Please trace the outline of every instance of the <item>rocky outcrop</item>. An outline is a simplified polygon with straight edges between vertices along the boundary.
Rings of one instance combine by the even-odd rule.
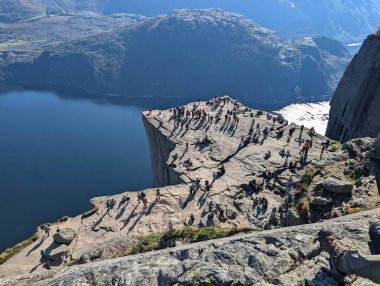
[[[135,248],[135,242],[147,243],[160,233],[186,231],[183,225],[189,225],[201,232],[208,231],[197,227],[216,226],[216,231],[238,228],[258,231],[316,222],[365,210],[375,208],[379,198],[370,157],[374,140],[370,138],[356,139],[344,144],[342,149],[335,143],[321,155],[321,145],[327,138],[318,134],[313,135],[313,147],[302,155],[301,150],[306,140],[311,139],[311,131],[283,121],[266,112],[260,113],[226,96],[203,102],[193,102],[179,108],[166,110],[155,110],[143,112],[143,118],[154,156],[160,157],[154,168],[157,183],[169,183],[175,179],[183,183],[170,186],[160,187],[160,195],[156,195],[156,188],[144,190],[148,201],[146,207],[137,198],[137,193],[127,193],[91,199],[95,209],[90,215],[73,217],[51,224],[52,235],[58,229],[72,228],[77,234],[66,250],[70,253],[70,264],[91,263],[91,273],[84,277],[74,277],[72,281],[102,285],[111,277],[120,284],[153,285],[158,281],[158,285],[170,285],[171,281],[184,285],[197,285],[198,281],[219,279],[225,283],[233,279],[242,279],[242,284],[265,280],[264,272],[277,277],[284,275],[283,279],[292,279],[298,273],[301,279],[312,279],[308,275],[315,275],[316,268],[307,274],[300,274],[305,268],[298,268],[300,273],[292,272],[299,258],[299,251],[305,256],[312,243],[307,241],[305,249],[298,240],[314,241],[315,230],[299,237],[294,233],[275,246],[264,244],[265,238],[251,241],[247,240],[238,247],[226,245],[215,252],[207,252],[217,245],[217,241],[193,252],[190,246],[183,247],[190,250],[178,258],[160,254],[169,252],[159,252],[146,257],[150,262],[138,260],[127,266],[129,270],[111,266],[111,275],[107,268],[113,261],[98,262],[122,255],[130,255],[144,248]],[[36,272],[40,280],[47,275],[57,275],[70,272],[66,265],[54,266],[53,271],[48,274],[38,265],[40,248],[50,250],[54,242],[51,236],[43,239],[41,230],[38,239],[0,266],[0,282],[9,281],[5,277]],[[323,181],[330,177],[352,183],[352,191],[348,193],[332,193],[324,190]],[[156,243],[154,249],[182,245],[190,242],[183,239],[169,239],[170,243]],[[290,158],[283,155],[283,149],[289,151]],[[136,264],[141,274],[133,273]],[[271,156],[264,156],[270,150]]]
[[[146,117],[144,116],[142,117],[148,140],[150,147],[150,155],[153,174],[154,178],[153,177],[154,186],[162,186],[173,185],[178,184],[182,182],[178,175],[169,164],[169,160],[171,152],[175,149],[175,143],[169,140],[164,136],[160,130],[160,121],[148,121]]]
[[[378,186],[380,186],[380,136],[379,136],[373,145],[373,147],[371,151],[370,152],[369,157],[372,163],[373,169],[376,176]]]
[[[352,183],[351,183],[337,179],[333,177],[328,177],[323,183],[323,187],[326,191],[338,194],[349,194],[353,190],[353,186]]]
[[[330,103],[331,107],[326,135],[334,140],[346,141],[353,138],[366,137],[377,137],[380,132],[380,57],[380,35],[371,35],[364,41],[363,45],[358,53],[353,59],[344,74],[340,82]]]
[[[7,84],[35,84],[79,89],[97,93],[125,96],[177,97],[198,98],[208,98],[210,94],[215,95],[229,94],[247,102],[274,103],[289,103],[301,100],[312,101],[327,99],[331,96],[351,56],[339,42],[326,38],[313,38],[309,37],[296,40],[283,40],[274,32],[261,26],[239,14],[221,11],[217,9],[191,10],[184,9],[175,11],[170,14],[147,19],[136,24],[98,35],[47,48],[33,63],[11,65],[6,71],[5,75]],[[277,84],[268,85],[269,81]]]
[[[370,222],[380,218],[379,209],[361,214],[352,215],[321,223],[266,231],[250,234],[240,235],[230,238],[216,240],[177,247],[171,249],[96,262],[84,265],[70,267],[64,270],[42,273],[37,275],[32,273],[24,276],[10,278],[0,281],[0,285],[22,285],[49,286],[63,285],[67,286],[82,285],[137,285],[141,286],[186,285],[303,285],[336,286],[341,285],[333,277],[329,271],[328,255],[320,250],[316,235],[319,229],[326,228],[332,230],[346,247],[359,250],[364,254],[369,254],[368,241],[368,229]],[[370,286],[377,285],[368,280],[358,277],[351,285],[355,286],[364,285]],[[353,277],[349,277],[346,282],[353,281]]]
[[[64,228],[66,229],[62,229],[58,232],[53,235],[54,241],[59,244],[70,244],[73,239],[75,238],[76,234],[75,230],[74,230],[70,228]]]
[[[62,258],[68,255],[69,251],[69,248],[65,245],[63,244],[51,250],[48,254],[48,256],[51,260],[56,261],[62,261]]]

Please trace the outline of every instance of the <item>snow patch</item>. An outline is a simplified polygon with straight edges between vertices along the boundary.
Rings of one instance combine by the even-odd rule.
[[[314,127],[317,133],[324,135],[325,134],[329,117],[329,112],[330,108],[329,101],[322,101],[324,102],[312,103],[292,104],[287,106],[280,110],[275,112],[284,116],[290,123],[294,123],[298,125],[303,125],[308,128]]]

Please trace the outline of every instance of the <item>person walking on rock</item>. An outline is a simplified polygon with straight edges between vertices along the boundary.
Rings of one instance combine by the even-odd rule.
[[[325,150],[327,150],[330,145],[330,142],[328,138],[327,141],[321,144],[322,145],[322,149],[320,154],[320,158],[322,158],[322,156]]]
[[[47,225],[43,225],[42,227],[41,225],[41,229],[45,232],[45,234],[48,238],[50,235],[50,229]]]

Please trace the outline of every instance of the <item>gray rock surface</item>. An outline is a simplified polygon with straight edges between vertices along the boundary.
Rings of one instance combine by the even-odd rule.
[[[338,194],[346,194],[351,193],[352,189],[353,191],[353,187],[352,183],[351,183],[344,181],[331,177],[330,177],[326,179],[323,184],[323,187],[326,191]]]
[[[330,104],[331,106],[326,136],[336,140],[346,141],[353,138],[364,137],[377,137],[380,132],[380,88],[378,83],[380,82],[380,35],[372,35],[367,37],[359,52],[355,56],[346,70],[335,92]]]
[[[316,237],[318,230],[323,227],[333,230],[344,246],[361,251],[364,254],[369,254],[368,243],[368,228],[370,222],[380,218],[379,209],[364,213],[348,216],[322,223],[265,231],[222,239],[182,246],[166,250],[90,263],[71,267],[50,274],[54,274],[54,279],[48,276],[32,274],[25,276],[0,281],[1,286],[11,283],[19,285],[54,286],[63,285],[67,286],[82,285],[137,285],[141,286],[184,285],[232,285],[280,285],[296,286],[301,285],[339,286],[336,280],[324,269],[328,268],[328,256],[325,252],[321,252]],[[351,286],[376,285],[369,281],[359,277]]]
[[[132,237],[115,237],[106,240],[101,243],[92,245],[87,248],[82,254],[80,258],[79,263],[88,263],[96,260],[103,259],[108,259],[114,257],[117,252],[126,249],[134,243],[136,239]]]
[[[59,244],[70,244],[73,239],[75,238],[76,234],[75,230],[74,230],[70,228],[63,228],[65,229],[61,229],[58,233],[57,231],[53,236],[55,242]]]
[[[69,247],[63,244],[49,251],[48,256],[51,259],[55,261],[60,261],[62,260],[62,256],[67,256],[68,252],[69,254]]]

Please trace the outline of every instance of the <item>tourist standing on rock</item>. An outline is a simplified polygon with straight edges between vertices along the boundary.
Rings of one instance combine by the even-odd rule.
[[[144,208],[143,206],[144,211],[147,207],[148,201],[146,197],[145,196],[142,200]]]
[[[191,214],[189,219],[188,224],[189,226],[193,225],[193,224],[195,220],[195,218],[193,214]]]
[[[209,191],[211,187],[208,180],[205,181],[205,187],[207,193]]]
[[[129,194],[125,194],[127,195],[124,195],[121,201],[122,204],[126,203],[128,205],[130,202],[130,198]]]
[[[46,250],[41,250],[40,253],[40,255],[44,262],[45,261],[47,260],[47,254]]]
[[[327,141],[321,144],[322,145],[322,149],[320,154],[320,158],[322,158],[322,156],[324,152],[324,151],[328,149],[330,145],[330,142],[328,138]]]
[[[156,191],[156,200],[158,201],[160,198],[161,193],[159,188],[157,188]]]
[[[369,229],[369,234],[373,248],[372,253],[375,255],[362,255],[359,251],[346,248],[342,245],[336,236],[332,231],[325,229],[321,229],[318,233],[318,240],[320,243],[321,249],[327,252],[330,256],[329,262],[331,270],[335,278],[340,282],[344,282],[345,276],[352,274],[368,279],[376,283],[380,283],[380,221],[371,222]]]
[[[47,225],[43,225],[42,227],[41,225],[41,229],[45,232],[45,234],[48,238],[50,235],[50,229]]]

